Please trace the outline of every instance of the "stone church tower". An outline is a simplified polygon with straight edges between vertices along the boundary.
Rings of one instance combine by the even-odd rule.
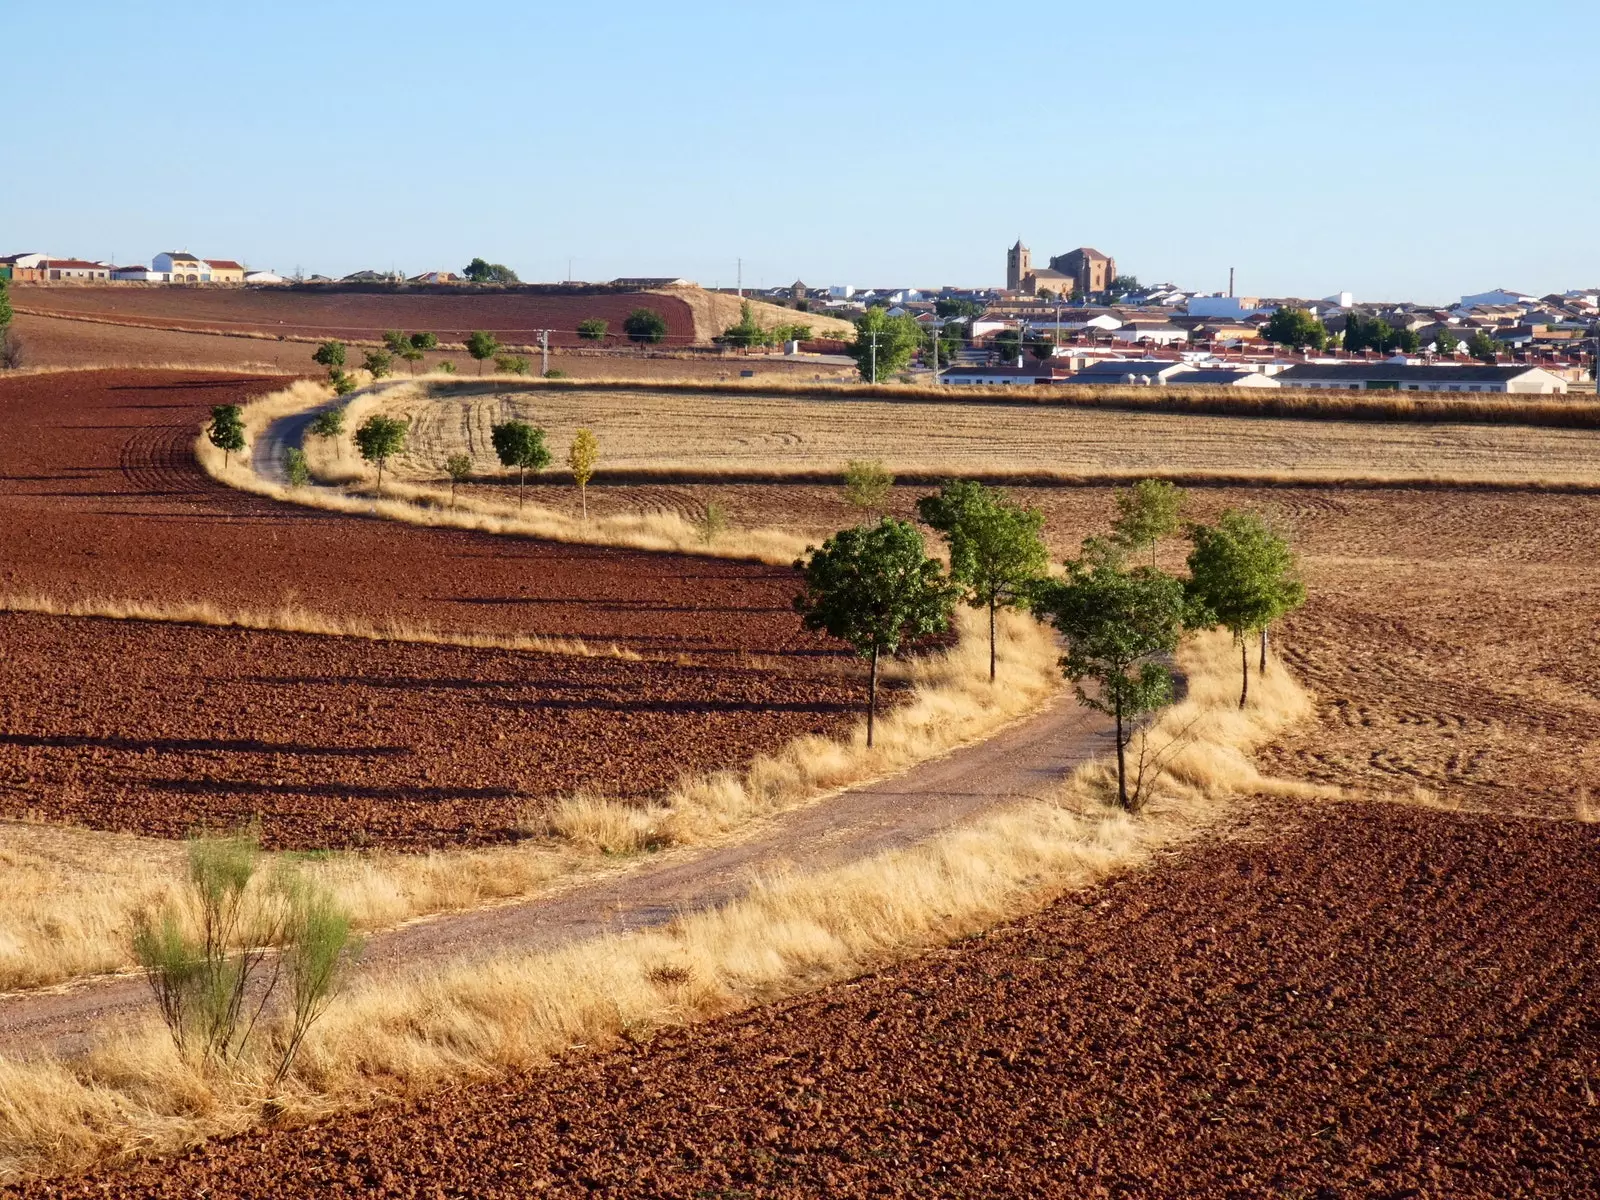
[[[1022,244],[1019,237],[1018,241],[1007,253],[1006,278],[1006,290],[1017,291],[1022,289],[1024,280],[1031,273],[1031,251]]]

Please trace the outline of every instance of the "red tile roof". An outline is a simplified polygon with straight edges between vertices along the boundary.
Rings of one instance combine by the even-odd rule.
[[[242,264],[231,260],[206,260],[207,265],[215,269],[220,269],[243,270]]]

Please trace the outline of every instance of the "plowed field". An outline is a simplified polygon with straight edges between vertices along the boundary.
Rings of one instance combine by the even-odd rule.
[[[837,733],[860,713],[860,689],[852,680],[796,679],[779,672],[727,666],[705,667],[173,625],[8,614],[0,619],[0,813],[171,837],[259,818],[264,842],[278,848],[381,846],[406,849],[515,840],[550,797],[583,790],[628,801],[655,796],[686,774],[736,766],[802,733]]]
[[[505,343],[524,344],[537,340],[538,330],[550,329],[552,345],[578,345],[577,322],[593,317],[607,320],[613,333],[621,336],[623,320],[636,308],[651,307],[668,322],[667,345],[688,345],[697,339],[690,306],[673,296],[651,293],[600,293],[588,296],[547,295],[524,293],[428,293],[350,292],[319,288],[234,290],[197,288],[37,287],[18,285],[12,296],[17,307],[48,314],[97,318],[138,326],[285,336],[328,337],[346,340],[376,340],[388,329],[435,332],[442,340],[460,342],[473,330],[486,330]]]
[[[232,1197],[365,1196],[738,1196],[1515,1197],[1600,1195],[1600,1024],[1591,1002],[1600,981],[1600,830],[1580,825],[1474,818],[1381,807],[1325,815],[1263,814],[1275,834],[1214,845],[892,971],[788,1004],[659,1039],[647,1046],[307,1128],[256,1133],[121,1174],[19,1189],[16,1196]]]
[[[842,729],[857,698],[834,646],[801,631],[789,605],[796,583],[788,570],[698,558],[568,546],[334,516],[250,497],[209,480],[192,461],[191,445],[206,408],[276,388],[281,381],[163,373],[97,372],[0,379],[0,591],[70,600],[102,598],[268,609],[287,604],[337,616],[406,621],[450,630],[540,634],[626,645],[651,661],[524,654],[167,625],[15,616],[1,619],[0,811],[164,835],[259,814],[269,844],[426,846],[507,839],[542,800],[587,788],[625,798],[657,794],[687,772],[738,764],[805,731]]]

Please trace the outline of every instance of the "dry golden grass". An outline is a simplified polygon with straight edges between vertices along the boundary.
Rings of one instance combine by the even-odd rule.
[[[613,644],[594,648],[581,639],[507,635],[458,633],[398,620],[379,622],[318,613],[293,605],[268,610],[230,609],[210,602],[168,603],[90,598],[68,602],[35,594],[0,593],[0,611],[225,627],[326,636],[593,657],[606,657],[637,661],[642,657],[636,651]]]
[[[988,683],[985,632],[969,610],[961,610],[961,641],[949,651],[891,667],[914,684],[912,697],[880,720],[875,747],[866,748],[864,722],[839,741],[808,735],[739,769],[683,779],[661,802],[648,806],[591,796],[573,797],[537,819],[528,841],[515,846],[418,854],[354,853],[315,858],[303,869],[332,891],[362,931],[386,928],[417,917],[539,895],[551,888],[639,867],[636,851],[725,844],[746,836],[757,818],[818,801],[842,788],[876,779],[986,736],[1033,709],[1060,689],[1052,642],[1040,625],[1011,613],[1001,626],[1000,661],[1007,687],[993,690]],[[90,831],[0,822],[0,863],[10,864],[0,892],[0,989],[46,986],[90,974],[130,967],[126,933],[131,913],[153,898],[175,894],[183,872],[182,857],[167,843]]]
[[[1141,863],[1214,825],[1237,790],[1274,787],[1250,766],[1248,751],[1305,711],[1308,703],[1285,669],[1272,672],[1244,714],[1234,707],[1232,646],[1212,634],[1185,648],[1179,660],[1190,680],[1190,697],[1159,718],[1150,734],[1158,741],[1182,740],[1170,777],[1137,819],[1104,807],[1104,767],[1085,768],[1049,800],[1032,801],[917,846],[816,875],[773,878],[722,910],[685,917],[660,930],[457,968],[430,978],[377,980],[350,991],[315,1031],[274,1105],[303,1116],[371,1102],[453,1080],[490,1077],[508,1068],[538,1065],[575,1047],[599,1048],[670,1025],[704,1019],[859,973],[1033,909],[1060,895]],[[112,1153],[169,1148],[259,1121],[268,1068],[264,1056],[226,1077],[203,1074],[176,1056],[166,1035],[154,1027],[112,1040],[81,1061],[0,1061],[0,1180],[79,1166]]]
[[[748,303],[758,327],[768,329],[781,325],[801,324],[810,325],[816,337],[854,338],[854,323],[841,319],[797,310],[756,300],[740,298],[697,288],[668,289],[659,293],[680,300],[688,306],[693,316],[696,340],[707,344],[741,320],[741,304]]]
[[[1033,482],[1111,481],[1150,475],[1209,482],[1463,482],[1586,485],[1600,484],[1600,433],[1585,429],[1437,422],[1242,417],[997,400],[970,402],[948,396],[904,402],[892,388],[842,400],[837,390],[683,386],[607,386],[502,379],[491,381],[430,382],[413,388],[395,388],[362,400],[363,413],[380,407],[413,421],[407,451],[392,464],[396,478],[410,483],[440,481],[445,456],[466,451],[486,476],[504,478],[489,442],[490,425],[515,416],[543,426],[558,459],[578,427],[594,428],[600,439],[599,479],[670,474],[714,478],[835,478],[846,461],[870,453],[899,474],[935,478],[952,473]]]

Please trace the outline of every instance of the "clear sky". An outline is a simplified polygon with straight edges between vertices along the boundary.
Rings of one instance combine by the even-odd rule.
[[[678,275],[730,286],[742,256],[745,284],[1000,284],[1006,246],[1020,234],[1039,260],[1082,244],[1097,247],[1144,280],[1220,289],[1235,265],[1241,293],[1439,300],[1500,285],[1540,292],[1600,284],[1600,1],[1552,0],[1536,5],[1408,0],[1196,5],[1190,0],[1009,6],[936,3],[439,3],[278,0],[150,3],[0,0],[8,57],[1,71],[0,254],[28,250],[130,261],[177,248],[288,272],[457,269],[479,254],[540,280],[635,275]]]

